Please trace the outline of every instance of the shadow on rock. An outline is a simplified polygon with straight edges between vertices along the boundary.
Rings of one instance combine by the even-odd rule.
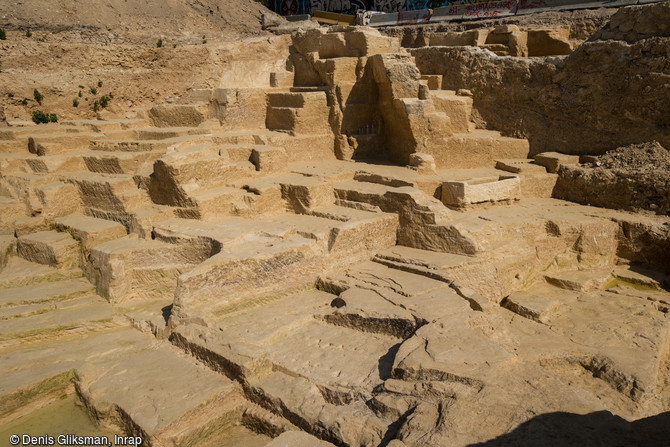
[[[551,413],[540,415],[520,425],[511,432],[486,442],[471,445],[471,447],[524,446],[547,446],[558,447],[562,446],[645,447],[667,447],[670,442],[670,412],[664,413],[630,422],[607,411],[602,411],[583,415],[561,412]]]

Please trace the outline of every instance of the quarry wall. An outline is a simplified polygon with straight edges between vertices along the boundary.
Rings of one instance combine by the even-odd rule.
[[[444,89],[470,89],[474,96],[474,106],[482,121],[507,135],[528,138],[532,154],[547,151],[557,151],[569,154],[599,154],[622,145],[656,140],[666,147],[670,146],[670,115],[667,108],[670,103],[670,86],[667,82],[670,71],[667,50],[670,40],[665,34],[670,16],[670,4],[660,3],[652,7],[651,15],[640,15],[637,7],[626,8],[619,11],[606,28],[566,57],[528,58],[499,57],[483,49],[471,47],[424,47],[411,50],[421,74],[443,74]],[[595,40],[604,34],[612,40]],[[627,40],[613,40],[621,33]],[[626,92],[620,96],[614,92]]]

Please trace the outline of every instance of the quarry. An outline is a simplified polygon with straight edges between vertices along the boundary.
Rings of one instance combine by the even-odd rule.
[[[670,430],[670,2],[431,25],[375,27],[288,22],[253,1],[151,2],[91,2],[98,14],[78,12],[65,0],[45,11],[29,0],[0,11],[7,36],[0,49],[0,445],[39,445],[29,437],[65,437],[62,445],[76,445],[78,436],[109,440],[105,445],[196,446],[668,446]]]

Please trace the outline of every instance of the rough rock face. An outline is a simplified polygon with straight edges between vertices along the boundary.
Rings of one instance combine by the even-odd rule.
[[[634,6],[620,9],[603,28],[594,34],[590,40],[622,40],[631,43],[654,36],[670,37],[670,2],[662,2],[656,4],[645,6]]]
[[[667,49],[670,44],[670,39],[659,30],[631,43],[620,40],[601,40],[584,43],[566,58],[526,59],[498,57],[482,49],[466,47],[426,47],[411,50],[423,75],[442,74],[445,88],[455,89],[468,88],[474,93],[474,108],[488,125],[509,135],[522,136],[529,139],[532,153],[555,151],[571,154],[598,154],[625,144],[644,142],[655,139],[665,146],[670,145],[670,121],[667,106],[670,101],[670,85],[666,82],[670,71]],[[645,17],[652,21],[656,14],[648,7],[633,10],[640,22]],[[667,2],[656,6],[659,11],[666,12]],[[627,92],[623,97],[612,95],[616,91]]]
[[[670,152],[656,142],[646,144],[632,145],[614,150],[596,158],[592,163],[582,166],[562,166],[559,171],[559,177],[555,191],[556,197],[577,202],[610,208],[638,211],[647,210],[666,215],[670,214],[670,205],[667,200],[670,194]]]

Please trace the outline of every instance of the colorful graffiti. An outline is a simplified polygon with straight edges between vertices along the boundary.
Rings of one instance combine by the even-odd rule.
[[[272,11],[283,16],[303,14],[310,14],[310,0],[259,0],[259,2]]]
[[[345,14],[350,14],[355,15],[359,9],[364,10],[368,9],[368,0],[311,0],[311,11],[317,11],[315,10]]]
[[[406,0],[374,0],[373,5],[374,10],[387,13],[406,11]]]
[[[459,5],[466,5],[471,4],[486,3],[492,0],[406,0],[406,9],[411,10],[434,9],[440,7],[445,7]]]

